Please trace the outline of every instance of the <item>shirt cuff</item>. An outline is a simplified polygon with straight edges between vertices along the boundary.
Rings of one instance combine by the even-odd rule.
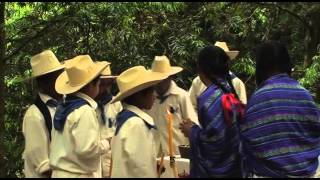
[[[46,160],[41,163],[39,163],[41,164],[37,166],[36,171],[40,174],[41,174],[49,170],[50,170],[49,161],[49,159]]]

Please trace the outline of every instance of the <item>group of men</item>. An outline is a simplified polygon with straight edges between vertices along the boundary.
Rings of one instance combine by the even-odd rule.
[[[154,166],[154,159],[147,159],[151,157],[156,157],[180,154],[178,146],[189,144],[189,139],[185,137],[179,128],[179,124],[185,119],[189,119],[199,125],[197,113],[197,98],[206,88],[198,76],[194,79],[189,92],[179,87],[174,81],[174,75],[182,71],[181,67],[171,66],[170,61],[166,56],[156,56],[149,71],[139,66],[131,68],[122,73],[119,77],[112,75],[109,61],[93,61],[89,55],[80,55],[60,63],[54,53],[48,49],[31,58],[32,77],[38,84],[38,93],[36,99],[26,112],[23,121],[23,132],[25,139],[25,149],[23,155],[25,177],[146,177],[154,176],[156,172],[150,171],[148,165]],[[241,100],[245,105],[247,100],[244,83],[231,72],[230,73],[235,90]],[[126,113],[125,108],[143,119],[149,129],[154,129],[152,137],[143,130],[139,130],[133,122],[139,120],[135,119],[128,121],[131,117],[130,113]],[[143,94],[138,97],[138,93],[151,87],[155,88],[152,92],[154,99],[149,101],[151,105],[147,103],[135,103],[143,100],[147,95]],[[215,46],[222,48],[232,60],[238,55],[239,51],[230,51],[225,42],[216,42]],[[111,94],[111,88],[116,80],[120,93],[115,97]],[[168,114],[172,115],[172,129],[168,128]],[[168,141],[172,137],[173,145]]]

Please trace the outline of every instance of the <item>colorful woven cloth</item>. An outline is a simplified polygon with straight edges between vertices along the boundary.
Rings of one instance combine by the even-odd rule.
[[[237,133],[236,121],[231,118],[231,125],[228,126],[224,118],[224,113],[221,99],[223,94],[221,90],[217,86],[213,84],[206,89],[198,98],[198,102],[199,112],[198,110],[199,122],[203,128],[201,128],[195,124],[191,129],[190,142],[190,177],[241,177],[240,164],[238,152],[239,141]],[[223,83],[221,84],[227,85],[227,83]]]
[[[309,92],[299,85],[297,81],[291,78],[286,74],[279,74],[267,79],[252,96],[247,106],[244,122],[241,126],[241,133],[243,137],[245,152],[247,156],[247,160],[248,169],[257,175],[271,177],[311,177],[316,171],[318,164],[318,157],[320,153],[319,144],[320,146],[320,113]]]

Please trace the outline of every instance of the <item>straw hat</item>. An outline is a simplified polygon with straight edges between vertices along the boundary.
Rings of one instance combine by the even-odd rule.
[[[171,66],[169,59],[168,60],[167,56],[163,55],[164,56],[155,56],[155,58],[152,65],[152,71],[155,72],[164,73],[168,75],[168,76],[176,74],[182,71],[183,69],[183,68],[176,66]]]
[[[99,75],[110,63],[106,62],[93,62],[90,56],[88,55],[79,55],[70,60],[65,61],[65,71],[61,74],[60,74],[55,83],[55,87],[56,91],[60,94],[70,94],[76,92],[89,83]]]
[[[119,92],[112,101],[111,103],[122,100],[123,99],[137,92],[152,86],[156,84],[162,80],[167,78],[169,76],[163,73],[153,72],[149,70],[148,71],[142,66],[136,66],[131,68],[130,68],[120,74],[117,78],[117,83],[119,90]]]
[[[229,56],[230,60],[233,60],[239,53],[239,51],[230,51],[226,43],[227,42],[224,42],[216,41],[214,46],[220,47],[221,48],[225,51],[228,56]]]
[[[49,73],[63,69],[64,67],[58,60],[54,53],[50,50],[46,50],[32,57],[30,62],[32,70],[32,77],[31,77],[27,79],[38,77]]]
[[[102,62],[106,62],[110,64],[101,72],[101,74],[100,78],[105,79],[109,79],[109,78],[113,79],[117,77],[118,76],[115,76],[111,75],[111,72],[110,63],[106,61],[102,61]]]

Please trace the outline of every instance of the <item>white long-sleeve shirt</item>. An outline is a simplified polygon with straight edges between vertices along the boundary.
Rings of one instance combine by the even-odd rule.
[[[106,139],[100,140],[100,134],[99,123],[95,109],[96,109],[97,105],[95,101],[87,95],[79,92],[75,95],[87,101],[91,105],[84,105],[77,109],[76,109],[68,115],[62,133],[53,128],[50,158],[50,166],[52,167],[53,171],[52,177],[80,177],[97,177],[101,177],[101,174],[96,173],[101,166],[101,154],[106,153],[109,149],[109,144]]]
[[[171,84],[168,90],[163,96],[168,96],[162,103],[159,98],[156,98],[152,108],[146,112],[153,118],[156,125],[158,129],[157,134],[157,140],[161,148],[160,151],[162,151],[165,155],[169,155],[169,151],[168,138],[169,134],[168,130],[167,111],[168,107],[172,107],[175,111],[173,114],[173,129],[172,127],[173,134],[173,149],[175,156],[180,154],[178,146],[181,145],[185,145],[189,144],[189,140],[183,134],[179,128],[181,123],[185,119],[189,119],[195,123],[199,125],[197,115],[192,105],[188,92],[183,89],[178,87],[174,81],[171,81]],[[156,97],[160,95],[156,94]],[[157,153],[160,155],[160,152]]]
[[[156,162],[156,147],[155,143],[154,134],[155,129],[147,127],[146,122],[150,125],[154,126],[153,118],[135,106],[123,104],[124,108],[138,115],[130,118],[124,123],[118,133],[112,140],[112,167],[111,178],[115,177],[132,178],[136,177],[139,178],[146,177],[155,178],[157,177]]]
[[[203,91],[207,88],[206,86],[201,80],[199,76],[197,76],[193,81],[191,86],[189,90],[189,93],[191,101],[195,109],[197,110],[197,97],[199,97]],[[240,101],[245,104],[247,103],[247,98],[245,86],[243,82],[237,77],[232,79],[232,83],[238,96],[239,96]]]
[[[44,117],[38,108],[33,104],[28,109],[25,114],[23,121],[22,130],[25,140],[25,148],[23,153],[24,165],[24,169],[25,177],[30,178],[42,178],[46,177],[41,173],[47,172],[46,171],[50,170],[49,161],[50,144],[49,133],[46,126],[45,122]],[[54,98],[42,93],[39,93],[40,98],[45,104],[49,100]],[[49,110],[52,119],[57,108],[53,107],[47,106]]]
[[[98,120],[99,118],[100,125],[101,139],[113,138],[115,131],[116,117],[119,112],[121,112],[122,108],[121,102],[116,102],[114,103],[107,103],[103,108],[106,119],[106,123],[104,124],[102,123],[101,112],[99,108],[97,108]],[[102,177],[109,177],[111,173],[110,174],[111,160],[111,153],[112,149],[110,148],[107,153],[102,155],[101,159],[102,163],[101,165],[102,173]],[[108,123],[111,122],[111,124]]]

